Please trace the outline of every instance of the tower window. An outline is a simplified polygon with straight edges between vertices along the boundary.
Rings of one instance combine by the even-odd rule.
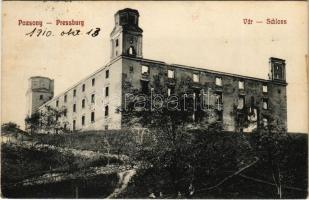
[[[174,70],[168,70],[168,78],[174,78]]]
[[[105,116],[108,116],[109,114],[109,107],[107,106],[105,106]]]
[[[266,110],[268,109],[268,99],[264,98],[263,99],[263,109]]]
[[[216,85],[218,86],[222,86],[222,78],[220,77],[216,77],[215,82]]]
[[[73,112],[76,112],[76,104],[73,104]]]
[[[244,87],[244,81],[239,81],[238,84],[239,89],[242,89],[243,91]]]
[[[73,92],[73,97],[77,96],[76,95],[76,89],[74,89]]]
[[[86,107],[85,106],[85,99],[83,99],[82,102],[82,108]]]
[[[105,78],[108,79],[109,77],[109,70],[106,70],[105,74]]]
[[[245,96],[239,96],[238,100],[238,104],[237,108],[238,110],[242,110],[244,108],[245,102]]]
[[[129,69],[130,73],[134,72],[134,70],[133,66],[129,66],[131,67]]]
[[[142,75],[149,75],[149,67],[147,66],[142,66]]]
[[[109,95],[109,87],[106,87],[105,90],[105,97],[108,97]]]
[[[91,97],[91,103],[95,103],[95,94],[92,94]]]
[[[262,89],[263,93],[267,93],[268,92],[268,88],[266,84],[263,84]]]
[[[59,105],[59,100],[57,100],[56,103],[56,107],[60,106]]]
[[[197,82],[195,83],[199,82],[199,74],[193,74],[193,82]]]
[[[118,47],[119,45],[119,40],[117,38],[115,41],[115,46]]]
[[[91,112],[91,122],[95,122],[95,112]]]
[[[92,81],[92,86],[96,85],[95,84],[95,78],[93,78]]]
[[[85,84],[83,84],[82,86],[82,90],[84,93],[85,89]]]
[[[68,116],[67,115],[67,110],[66,108],[63,112],[64,117]]]
[[[43,95],[40,95],[40,100],[43,100]]]
[[[85,116],[82,116],[82,126],[86,125],[85,124]]]
[[[135,53],[136,55],[135,50],[133,46],[129,46],[131,47],[128,49],[128,54],[131,55],[135,55]]]
[[[67,102],[67,95],[64,95],[64,102]]]

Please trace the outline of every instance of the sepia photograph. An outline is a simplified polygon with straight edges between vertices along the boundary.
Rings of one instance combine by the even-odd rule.
[[[129,199],[308,199],[308,2],[304,1],[70,1],[2,1],[1,121],[1,198],[99,199],[104,198]]]

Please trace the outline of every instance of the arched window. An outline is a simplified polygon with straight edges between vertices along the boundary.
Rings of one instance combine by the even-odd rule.
[[[128,48],[128,54],[131,55],[135,55],[136,54],[135,50],[133,46],[130,46],[129,50]]]

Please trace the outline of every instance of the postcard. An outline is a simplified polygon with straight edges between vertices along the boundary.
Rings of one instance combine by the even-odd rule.
[[[1,198],[203,198],[207,199],[220,198],[307,198],[308,188],[308,3],[304,1],[88,1],[2,1],[1,128]]]

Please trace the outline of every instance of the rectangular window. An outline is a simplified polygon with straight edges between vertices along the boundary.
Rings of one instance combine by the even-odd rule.
[[[95,78],[93,78],[92,81],[92,86],[96,85],[95,84]]]
[[[174,78],[174,74],[175,76],[174,72],[175,74],[174,70],[168,70],[168,78]]]
[[[193,82],[199,82],[199,74],[193,74]]]
[[[85,106],[85,99],[83,99],[82,102],[82,108],[86,107]]]
[[[95,120],[95,112],[91,112],[91,122],[94,122]]]
[[[244,87],[244,81],[239,81],[238,84],[239,89],[242,89],[243,91]]]
[[[65,109],[63,113],[65,118],[67,115],[67,109]]]
[[[175,89],[174,87],[169,87],[171,88],[168,88],[167,92],[168,96],[171,96],[173,93],[174,95]]]
[[[40,95],[40,100],[43,100],[43,95]]]
[[[268,109],[268,99],[264,98],[263,99],[263,109],[266,110]]]
[[[267,93],[268,92],[268,88],[266,84],[263,84],[262,89],[263,93]]]
[[[215,95],[215,109],[219,110],[217,111],[222,111],[223,108],[222,107],[223,102],[222,99],[222,92],[216,92]]]
[[[105,106],[105,116],[108,116],[109,114],[109,107],[107,106]]]
[[[265,116],[263,119],[263,127],[267,127],[268,125],[268,120]]]
[[[76,104],[73,104],[73,112],[76,112]]]
[[[115,41],[115,45],[117,48],[119,44],[119,40],[117,38]]]
[[[218,86],[222,86],[222,78],[220,77],[216,77],[215,82],[216,85]]]
[[[95,94],[92,94],[91,97],[91,103],[95,103]]]
[[[109,95],[109,87],[106,87],[105,90],[105,97],[108,97]]]
[[[142,75],[149,75],[149,67],[147,66],[142,66]]]
[[[82,116],[82,126],[86,125],[85,124],[85,116]]]
[[[141,80],[141,89],[143,94],[148,94],[149,92],[149,90],[148,81]]]
[[[85,84],[83,84],[82,86],[82,90],[84,93],[85,89]]]
[[[76,95],[76,89],[74,89],[73,92],[73,97],[77,96]]]
[[[64,98],[64,102],[67,102],[67,95],[65,95]]]
[[[105,78],[108,79],[109,77],[109,70],[106,70],[105,74]]]
[[[57,100],[56,103],[56,107],[60,106],[59,105],[59,100]]]
[[[76,120],[73,120],[73,131],[77,130],[76,129]]]
[[[238,100],[238,104],[237,109],[241,110],[244,109],[245,101],[245,96],[239,96]]]

